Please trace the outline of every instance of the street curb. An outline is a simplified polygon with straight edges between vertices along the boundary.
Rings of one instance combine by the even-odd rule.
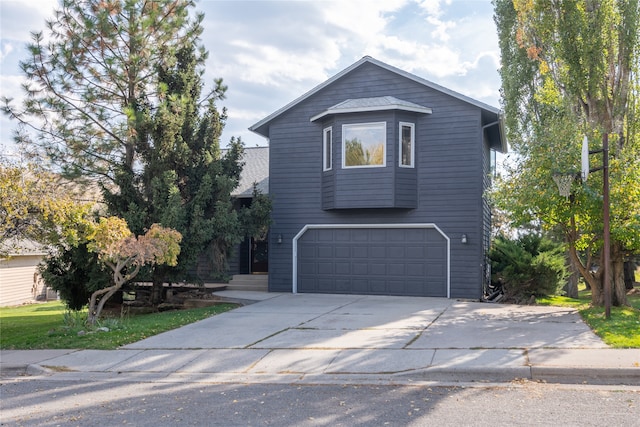
[[[527,366],[519,367],[468,367],[464,368],[446,367],[431,367],[418,371],[409,372],[392,375],[398,377],[416,379],[424,381],[442,381],[465,382],[507,382],[519,379],[531,379],[531,369]]]
[[[550,383],[581,384],[622,385],[640,386],[640,368],[590,368],[586,367],[578,368],[554,367],[544,366],[531,366],[531,380],[536,381],[542,381]]]
[[[33,376],[50,375],[55,372],[50,369],[45,367],[38,364],[10,364],[8,365],[3,365],[1,369],[0,369],[2,376],[6,377],[9,376]]]
[[[521,380],[535,381],[556,384],[571,384],[640,386],[640,368],[579,368],[522,366],[497,368],[477,367],[458,368],[446,367],[431,367],[416,371],[403,372],[384,375],[379,373],[366,374],[360,374],[361,379],[368,377],[377,381],[393,380],[426,381],[458,383],[502,383]],[[52,376],[59,372],[37,363],[25,365],[13,364],[2,366],[2,377],[21,376]],[[340,383],[344,381],[349,384],[352,379],[333,374],[320,374],[313,377],[323,383]],[[278,373],[275,377],[287,376]],[[245,376],[244,381],[252,382]]]

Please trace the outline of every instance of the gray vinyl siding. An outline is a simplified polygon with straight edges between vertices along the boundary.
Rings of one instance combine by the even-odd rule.
[[[485,274],[489,268],[488,257],[491,242],[492,224],[492,213],[488,198],[487,192],[490,190],[492,182],[491,167],[491,150],[487,141],[485,140],[483,144],[483,189],[484,189],[482,201],[483,240],[482,245],[482,259],[485,263],[483,266],[483,281],[488,279]]]
[[[276,117],[269,124],[270,154],[270,192],[273,202],[273,207],[269,261],[269,290],[290,292],[292,288],[292,238],[307,224],[345,224],[434,223],[451,239],[451,297],[478,298],[481,292],[483,226],[484,210],[483,192],[484,182],[481,108],[366,62],[360,67]],[[358,208],[365,208],[368,202],[374,206],[368,209],[329,209],[337,207],[353,194],[342,193],[343,182],[336,177],[341,172],[341,147],[334,142],[341,141],[340,119],[334,119],[333,172],[322,177],[322,131],[326,124],[309,122],[310,118],[331,106],[350,98],[378,97],[387,95],[432,108],[432,115],[417,114],[412,118],[385,115],[386,119],[393,117],[394,126],[387,125],[387,132],[394,142],[387,150],[387,164],[385,169],[371,168],[362,170],[363,187],[375,182],[375,191],[369,192]],[[394,182],[389,172],[397,169],[397,124],[399,120],[415,123],[416,144],[414,169],[404,169],[395,175],[396,180],[406,180],[402,186]],[[390,206],[407,204],[410,208],[386,208],[380,201],[392,196]],[[364,121],[377,121],[377,114],[369,114]],[[461,244],[462,233],[468,236],[468,245]],[[406,183],[412,180],[411,173],[415,178],[415,186]],[[282,244],[277,243],[277,235],[282,235]],[[333,190],[335,199],[326,195]]]

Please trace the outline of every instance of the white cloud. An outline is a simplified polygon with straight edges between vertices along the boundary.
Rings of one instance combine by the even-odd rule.
[[[27,42],[31,41],[30,31],[42,31],[45,27],[45,20],[52,17],[54,9],[58,7],[58,0],[0,0],[0,15],[2,20],[1,33],[2,39],[8,39],[20,42]]]
[[[451,0],[445,0],[444,2],[441,0],[423,0],[418,2],[420,7],[429,15],[435,17],[442,15],[441,4],[444,3],[447,5],[451,5]]]
[[[0,62],[2,62],[7,55],[9,55],[14,49],[12,44],[6,42],[2,42],[0,45]]]
[[[325,62],[324,52],[311,53],[302,57],[296,54],[271,45],[254,45],[245,41],[236,41],[231,44],[239,51],[234,55],[239,78],[249,82],[279,87],[288,84],[292,81],[298,82],[308,80],[318,81],[326,78],[325,67],[332,64],[335,59],[328,58]]]
[[[448,31],[457,27],[456,23],[452,21],[441,21],[440,19],[430,16],[425,20],[436,28],[431,32],[432,36],[437,39],[444,42],[448,41],[450,38]]]
[[[214,77],[222,77],[229,88],[226,99],[218,103],[228,109],[228,120],[222,140],[226,142],[233,135],[242,137],[248,145],[264,144],[264,139],[247,131],[249,126],[275,111],[362,57],[368,55],[462,93],[495,105],[499,89],[497,36],[492,18],[492,7],[489,0],[421,0],[255,1],[214,1],[200,0],[195,8],[206,13],[202,41],[210,53],[205,74],[206,81],[211,82]],[[14,0],[0,0],[2,78],[0,85],[3,94],[19,94],[18,63],[26,54],[20,43],[30,40],[29,31],[45,29],[45,18],[51,16],[57,0],[32,1]]]
[[[26,78],[20,75],[16,75],[2,74],[0,77],[0,90],[3,97],[12,98],[17,100],[22,99],[23,93],[21,85],[26,82]]]

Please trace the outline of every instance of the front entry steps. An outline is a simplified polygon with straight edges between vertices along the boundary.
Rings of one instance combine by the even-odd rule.
[[[226,290],[236,290],[251,291],[268,292],[268,274],[249,274],[247,275],[234,275],[233,277],[226,286]]]

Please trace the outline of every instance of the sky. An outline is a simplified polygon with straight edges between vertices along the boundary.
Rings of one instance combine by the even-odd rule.
[[[495,107],[499,107],[499,50],[491,0],[303,0],[289,1],[199,0],[195,9],[204,13],[202,42],[209,52],[204,79],[212,84],[215,78],[222,78],[228,87],[226,99],[218,103],[228,109],[228,120],[220,143],[225,146],[232,136],[241,137],[247,147],[267,145],[267,140],[249,131],[249,127],[367,55],[391,65]],[[18,62],[26,58],[26,48],[31,32],[45,30],[45,20],[51,17],[58,0],[0,0],[0,95],[20,99],[21,77]],[[3,114],[0,118],[0,154],[9,154],[17,151],[11,137],[16,125]]]

